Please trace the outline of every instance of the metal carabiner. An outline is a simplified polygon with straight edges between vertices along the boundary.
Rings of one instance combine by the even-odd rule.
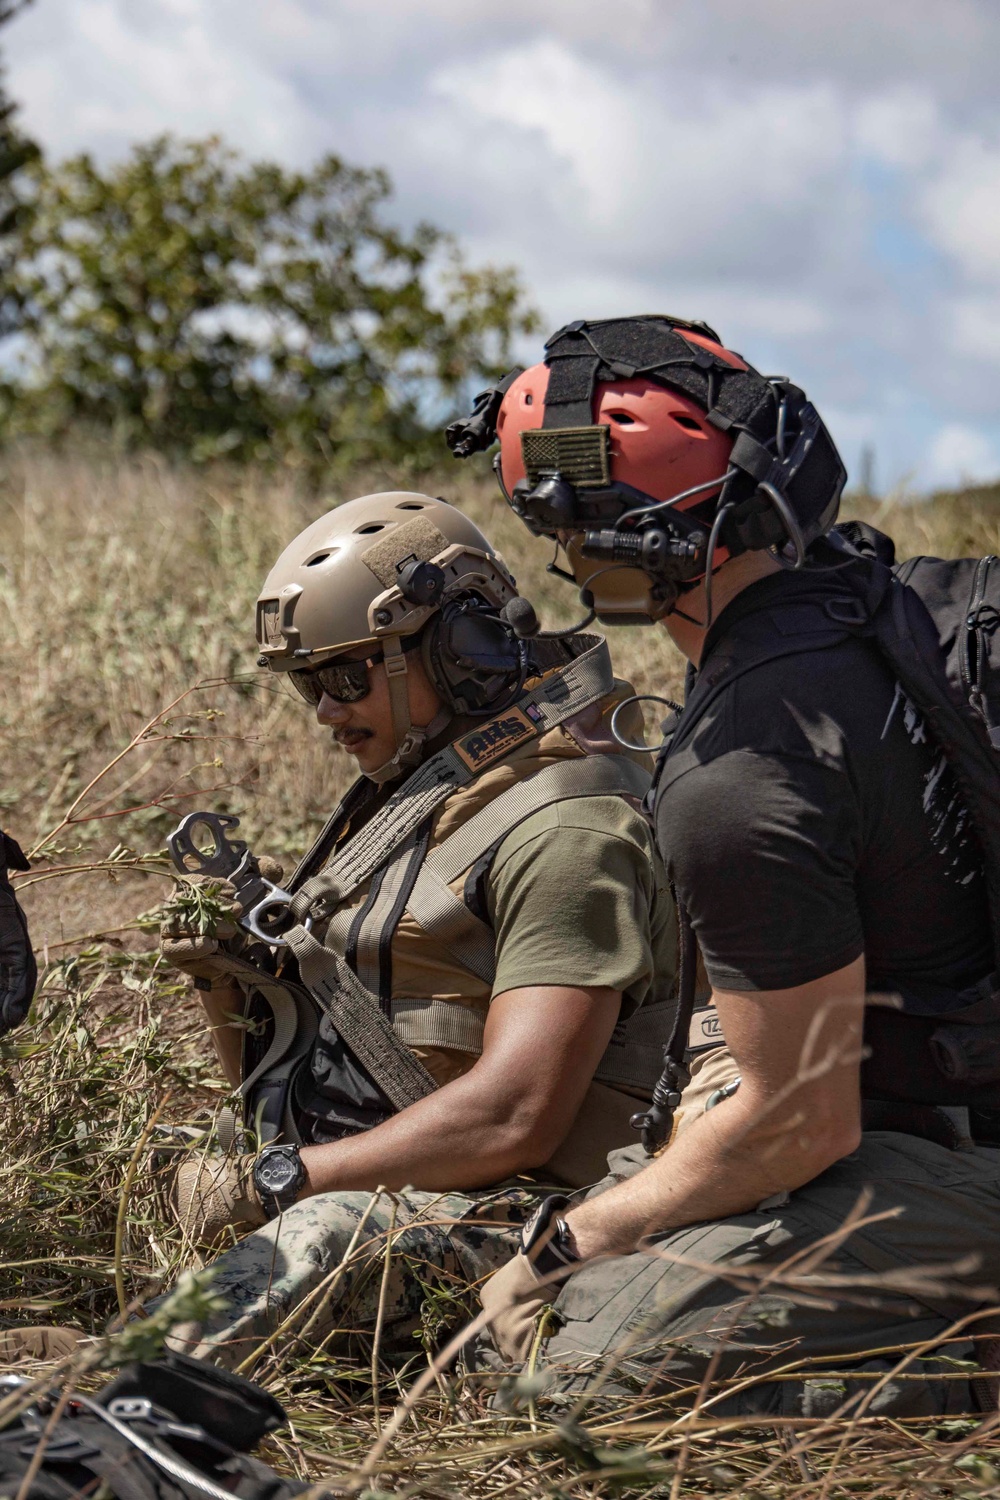
[[[245,841],[229,839],[229,831],[239,827],[240,819],[236,816],[200,811],[187,814],[166,841],[175,866],[180,873],[228,880],[239,894],[242,910],[236,922],[250,935],[272,946],[288,946],[284,934],[294,923],[286,920],[293,897],[291,893],[262,876],[258,862]],[[194,829],[205,828],[212,839],[212,848],[199,847],[194,840]],[[307,932],[312,929],[313,919],[307,916],[302,925]]]

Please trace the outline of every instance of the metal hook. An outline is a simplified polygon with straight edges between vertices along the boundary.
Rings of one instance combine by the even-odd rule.
[[[658,695],[646,694],[633,694],[621,701],[615,708],[611,716],[610,725],[612,734],[619,745],[628,750],[656,756],[667,742],[667,737],[657,746],[651,748],[643,743],[637,744],[626,739],[618,732],[617,723],[619,713],[630,704],[643,701],[654,701],[668,706],[673,712],[680,714],[683,710],[683,706],[670,699]]]

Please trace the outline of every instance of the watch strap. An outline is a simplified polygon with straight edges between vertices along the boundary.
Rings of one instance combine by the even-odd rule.
[[[572,1232],[561,1213],[569,1208],[571,1199],[563,1195],[550,1195],[542,1201],[522,1230],[521,1239],[521,1252],[529,1261],[538,1275],[544,1278],[579,1262],[580,1258],[572,1244]]]

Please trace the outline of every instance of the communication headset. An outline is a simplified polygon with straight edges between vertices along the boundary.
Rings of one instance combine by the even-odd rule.
[[[421,633],[421,653],[423,665],[438,694],[454,713],[475,717],[488,717],[510,706],[520,694],[530,668],[530,652],[527,640],[521,637],[509,619],[480,594],[468,589],[447,593],[445,571],[434,562],[414,560],[399,569],[399,586],[404,598],[412,604],[439,606]]]

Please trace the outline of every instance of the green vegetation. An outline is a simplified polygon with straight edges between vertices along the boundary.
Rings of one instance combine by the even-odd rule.
[[[34,870],[19,882],[40,951],[45,982],[30,1023],[0,1045],[0,1130],[5,1146],[0,1197],[0,1321],[11,1325],[52,1321],[102,1333],[132,1300],[152,1295],[200,1259],[169,1219],[163,1188],[180,1151],[201,1149],[213,1116],[228,1097],[190,989],[159,962],[141,918],[171,891],[163,837],[182,812],[198,806],[238,812],[256,849],[291,860],[313,837],[345,782],[346,764],[301,701],[255,669],[251,601],[280,546],[329,505],[401,478],[389,470],[361,472],[319,501],[293,472],[176,465],[157,457],[67,456],[23,445],[9,451],[0,490],[3,822],[37,852]],[[699,1496],[981,1495],[996,1492],[1000,1447],[994,1433],[968,1422],[743,1424],[736,1432],[706,1410],[692,1422],[685,1414],[697,1393],[681,1393],[675,1405],[637,1400],[610,1414],[552,1407],[523,1392],[524,1404],[507,1417],[491,1412],[483,1382],[460,1367],[429,1387],[366,1478],[369,1495],[490,1497]],[[295,1426],[272,1443],[267,1456],[285,1471],[324,1481],[334,1494],[363,1492],[357,1469],[371,1452],[376,1417],[369,1350],[357,1361],[286,1344],[261,1354],[253,1374],[287,1404]],[[1000,551],[1000,491],[985,489],[914,505],[865,505],[865,514],[896,536],[902,554]],[[577,611],[572,591],[545,574],[546,547],[532,541],[486,481],[456,464],[426,484],[456,502],[494,536],[547,621],[569,621]],[[644,690],[677,692],[681,663],[661,632],[653,628],[612,634],[618,669]],[[383,1433],[393,1406],[428,1367],[430,1336],[452,1313],[434,1297],[405,1369],[375,1359]]]
[[[303,174],[266,162],[246,163],[217,140],[180,142],[166,137],[141,145],[106,171],[85,154],[55,166],[33,158],[18,176],[22,208],[11,227],[8,287],[18,309],[15,373],[7,388],[3,419],[8,435],[29,432],[59,438],[82,427],[108,432],[119,442],[205,459],[284,460],[314,469],[390,458],[418,465],[437,453],[441,420],[488,377],[510,367],[512,339],[535,326],[511,269],[468,268],[450,238],[426,223],[405,234],[385,220],[390,184],[384,172],[355,169],[331,154]]]
[[[13,286],[12,272],[17,260],[16,232],[21,222],[19,183],[22,169],[39,155],[37,146],[21,132],[16,120],[16,105],[7,94],[0,66],[0,339],[17,327],[19,315],[19,301]],[[28,0],[0,0],[0,28],[9,23]]]

